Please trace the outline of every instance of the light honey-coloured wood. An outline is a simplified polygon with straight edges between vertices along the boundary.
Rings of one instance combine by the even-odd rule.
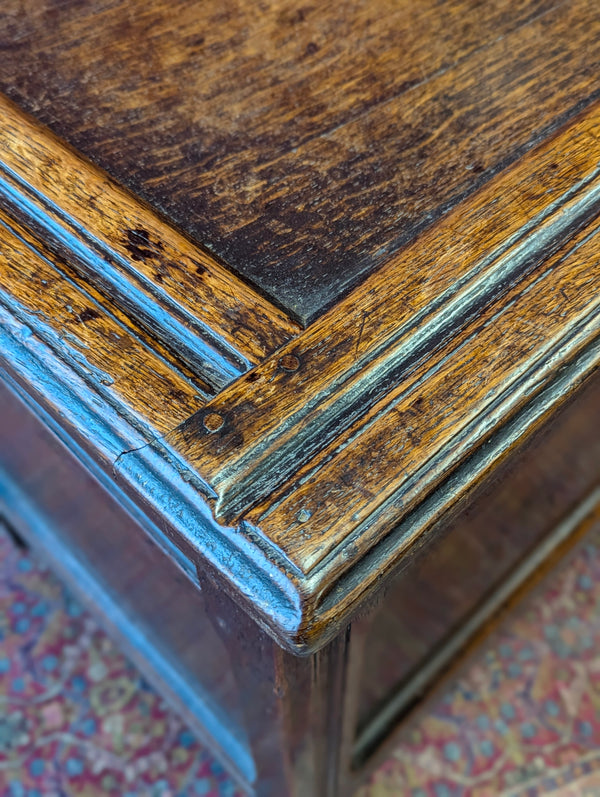
[[[147,280],[150,287],[140,289],[160,305],[163,293],[198,322],[219,335],[251,363],[259,362],[296,332],[296,325],[255,291],[237,279],[204,250],[195,245],[146,206],[118,185],[113,180],[24,114],[5,98],[0,95],[0,164],[25,183],[40,194],[42,199],[54,204],[47,211],[53,221],[59,224],[64,215],[89,238],[105,246],[119,255]],[[125,301],[117,285],[105,288],[106,298],[117,303]],[[137,320],[132,310],[132,320]]]
[[[12,308],[20,308],[20,320],[31,325],[33,334],[41,334],[35,328],[42,322],[47,331],[47,338],[60,352],[66,361],[80,367],[92,382],[113,396],[136,417],[142,418],[158,433],[166,433],[206,401],[202,383],[186,377],[171,366],[102,306],[101,299],[93,289],[86,293],[64,278],[51,264],[6,226],[12,222],[0,213],[0,295],[10,296]]]

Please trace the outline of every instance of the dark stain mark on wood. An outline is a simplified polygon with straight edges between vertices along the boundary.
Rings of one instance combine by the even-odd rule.
[[[87,306],[82,312],[78,314],[77,318],[80,322],[85,323],[85,322],[100,318],[100,313],[93,308]]]
[[[134,260],[143,261],[147,258],[156,258],[163,248],[161,242],[154,242],[150,241],[149,234],[146,230],[140,229],[129,229],[125,231],[126,235],[126,240],[125,245],[131,256]]]
[[[194,35],[189,38],[187,42],[189,46],[193,48],[197,47],[201,47],[205,42],[205,35]]]

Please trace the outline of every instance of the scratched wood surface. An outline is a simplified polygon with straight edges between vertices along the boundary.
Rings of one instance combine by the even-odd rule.
[[[216,392],[203,370],[179,357],[176,323],[185,332],[191,326],[197,340],[217,341],[233,357],[232,371],[222,376],[229,380],[263,358],[299,331],[295,323],[151,210],[0,95],[0,305],[42,339],[98,390],[118,401],[123,410],[148,425],[152,436],[173,429]],[[150,303],[158,314],[143,323],[138,301]],[[81,271],[83,261],[92,271],[88,275]]]
[[[70,148],[65,145],[33,119],[29,118],[4,97],[0,96],[0,179],[4,180],[3,169],[23,183],[26,199],[32,192],[39,192],[43,209],[50,217],[50,224],[41,234],[50,246],[51,224],[61,224],[68,216],[80,240],[87,238],[97,248],[104,246],[128,263],[137,275],[121,292],[118,285],[106,288],[107,299],[118,302],[120,293],[132,292],[146,283],[145,293],[160,305],[162,294],[173,304],[182,308],[192,320],[217,333],[251,363],[259,362],[296,332],[298,327],[259,294],[238,280],[209,254],[194,245],[164,220]],[[7,197],[0,184],[0,203],[4,208]],[[87,281],[99,288],[103,285],[98,277]],[[130,316],[134,320],[142,313],[133,306]],[[160,338],[159,322],[149,331]],[[18,199],[10,206],[13,214],[19,210]],[[73,259],[73,252],[67,253],[65,259]],[[31,223],[31,216],[27,216],[26,223]]]
[[[583,243],[579,237],[573,241],[573,251],[566,247],[544,265],[552,270],[544,280],[536,273],[507,294],[508,310],[493,305],[466,328],[434,362],[426,362],[378,403],[341,439],[335,441],[295,474],[293,486],[286,485],[282,503],[277,494],[269,496],[268,503],[246,514],[305,570],[310,570],[347,536],[349,516],[358,525],[367,521],[377,508],[385,506],[384,515],[364,533],[370,540],[387,529],[399,511],[404,515],[453,461],[467,453],[470,434],[483,437],[494,427],[498,400],[505,400],[507,412],[522,387],[520,383],[526,368],[535,362],[544,370],[542,363],[555,354],[555,344],[564,334],[566,339],[589,322],[589,331],[600,332],[600,295],[590,301],[598,286],[600,239],[596,225],[593,238]],[[451,360],[440,368],[440,360],[451,351]],[[476,423],[489,407],[491,417]],[[446,462],[434,459],[441,450]],[[392,495],[392,505],[384,506]]]
[[[523,159],[517,167],[502,175],[432,229],[296,339],[212,400],[205,410],[190,418],[178,431],[183,449],[221,495],[216,510],[228,522],[246,515],[254,504],[263,502],[263,510],[276,500],[278,486],[290,493],[289,481],[302,466],[311,471],[319,461],[331,465],[331,454],[342,440],[353,439],[353,425],[370,427],[369,417],[375,417],[413,384],[419,384],[436,363],[444,363],[449,351],[460,348],[472,329],[485,329],[482,311],[488,306],[490,352],[500,355],[521,344],[521,336],[510,333],[511,347],[498,347],[500,324],[520,323],[509,316],[531,310],[535,291],[558,290],[554,284],[563,269],[565,283],[577,277],[571,260],[564,266],[562,248],[580,227],[583,241],[589,234],[588,223],[598,214],[600,109],[596,107],[565,132]],[[581,264],[580,305],[587,313],[596,301],[597,267],[593,256],[586,274],[584,257]],[[507,278],[517,281],[526,274],[532,288],[517,287],[507,296]],[[552,262],[555,256],[558,269],[538,284],[539,269]],[[205,425],[206,414],[220,414],[223,423],[216,432]],[[568,327],[568,307],[557,320],[557,329]],[[425,384],[448,375],[448,364]],[[522,269],[510,274],[505,267],[522,262]],[[274,533],[287,537],[287,523]],[[322,534],[318,536],[321,551],[328,545]],[[455,411],[464,411],[466,402],[456,402]],[[422,410],[414,423],[428,421]],[[340,510],[336,501],[329,507],[332,515]],[[482,379],[474,372],[466,384]],[[394,479],[398,472],[390,466],[388,473]],[[355,484],[365,485],[366,473]],[[561,302],[576,294],[569,290]],[[500,311],[509,313],[501,323]],[[329,521],[320,528],[332,530]]]
[[[422,532],[470,486],[512,450],[522,436],[551,415],[596,368],[600,357],[600,172],[600,107],[593,107],[559,135],[526,156],[424,235],[301,335],[230,386],[166,438],[206,480],[217,493],[213,511],[221,521],[246,530],[255,529],[284,555],[305,598],[306,638],[343,622],[343,611],[363,600],[382,575],[420,542]],[[449,490],[444,484],[462,467],[466,475]],[[436,502],[424,521],[419,514],[429,496]],[[433,264],[429,279],[417,280],[419,269]]]
[[[153,2],[76,2],[72,0],[5,0],[0,9],[0,89],[162,211],[244,276],[304,321],[311,320],[388,260],[423,229],[592,101],[600,93],[596,79],[600,66],[600,14],[596,0],[496,0],[482,3],[475,0],[409,0],[300,5],[289,0],[268,0],[257,6],[228,0]]]
[[[120,319],[104,307],[102,299],[93,288],[83,291],[64,278],[27,234],[26,230],[14,228],[14,223],[0,211],[0,305],[7,294],[26,329],[43,322],[47,327],[46,339],[60,354],[105,394],[114,396],[134,415],[145,420],[158,432],[166,432],[207,400],[201,381],[170,366],[163,356],[148,346]]]

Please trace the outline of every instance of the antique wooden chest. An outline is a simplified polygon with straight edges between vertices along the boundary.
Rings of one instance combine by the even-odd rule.
[[[123,647],[252,795],[327,797],[349,794],[438,682],[514,595],[530,586],[583,537],[600,504],[600,8],[595,0],[400,0],[323,4],[174,0],[4,0],[0,16],[0,511],[24,538],[38,546],[120,640]]]

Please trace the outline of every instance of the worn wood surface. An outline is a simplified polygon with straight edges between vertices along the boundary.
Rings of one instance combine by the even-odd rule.
[[[27,117],[11,103],[0,96],[0,206],[20,225],[29,229],[80,284],[92,286],[148,340],[153,340],[218,389],[264,357],[297,332],[297,326],[255,291],[237,279],[206,252],[196,246],[89,162],[56,139],[49,131]]]
[[[598,211],[597,201],[600,122],[600,109],[595,108],[562,134],[530,155],[444,219],[305,332],[213,400],[204,412],[193,417],[180,430],[182,450],[199,466],[221,496],[216,512],[231,522],[263,498],[268,504],[274,491],[323,450],[327,443],[333,443],[380,400],[388,403],[391,390],[401,393],[458,343],[452,340],[487,307],[499,302],[511,284],[536,269]],[[204,418],[208,413],[221,415],[224,423],[215,435],[204,427]],[[594,292],[582,297],[583,304],[596,301]],[[518,308],[530,305],[527,293]],[[588,279],[596,279],[595,262]],[[487,334],[494,335],[495,322]]]
[[[93,289],[83,290],[64,278],[32,243],[24,238],[27,233],[21,229],[19,236],[9,224],[13,221],[0,212],[0,303],[9,296],[11,306],[23,324],[21,335],[32,334],[32,321],[44,320],[46,327],[44,336],[52,347],[99,390],[117,400],[134,416],[144,420],[158,433],[166,432],[207,400],[203,383],[171,366],[134,334],[130,328],[102,305],[102,297]]]
[[[287,317],[126,191],[0,95],[0,305],[31,333],[38,335],[95,388],[147,426],[149,437],[171,430],[205,402],[221,386],[245,371],[299,331]],[[183,348],[176,330],[189,336]]]
[[[454,470],[557,376],[558,370],[593,344],[599,331],[598,313],[600,248],[597,217],[600,207],[598,109],[594,109],[560,136],[525,159],[425,235],[395,261],[298,338],[251,372],[223,392],[167,439],[204,475],[219,496],[214,511],[229,523],[247,522],[261,531],[310,582],[313,596],[331,590],[338,578],[369,553]],[[380,575],[385,556],[353,586],[355,597]],[[395,559],[416,540],[415,530],[400,537],[389,554]],[[419,281],[417,274],[421,263],[438,265],[429,279]],[[216,431],[206,426],[205,419],[217,415],[223,421]],[[597,357],[593,350],[582,374],[593,370]],[[339,607],[331,603],[331,620]]]
[[[61,418],[68,412],[75,437],[87,438],[147,507],[173,521],[186,545],[193,536],[199,557],[236,550],[244,566],[227,553],[221,565],[233,591],[242,590],[250,612],[296,651],[323,644],[404,553],[424,538],[423,506],[431,499],[439,514],[558,405],[597,365],[600,181],[600,109],[594,105],[556,136],[531,152],[442,219],[303,332],[266,301],[111,180],[3,101],[5,124],[1,138],[5,310],[47,347],[43,368],[52,382],[54,355],[82,381],[67,403],[56,392],[47,406]],[[235,370],[216,373],[187,355],[170,323],[193,316],[200,344],[217,339]],[[45,386],[19,349],[34,350],[19,331],[9,341],[11,366],[44,401]],[[101,432],[90,434],[80,419],[98,416],[99,399],[145,423],[141,436],[115,418]],[[189,263],[205,258],[195,295],[186,281]],[[462,488],[448,489],[447,480],[456,469],[466,468]],[[115,337],[123,328],[129,355],[124,359]],[[498,440],[493,457],[484,455],[491,436]],[[147,304],[162,311],[154,328]],[[139,237],[124,236],[123,220]],[[201,513],[202,534],[191,525]],[[83,402],[85,415],[70,413]]]
[[[401,247],[495,174],[554,130],[599,94],[596,76],[600,67],[600,27],[597,0],[496,0],[484,3],[473,0],[402,2],[346,0],[340,4],[302,5],[286,0],[241,5],[233,0],[77,3],[72,0],[6,0],[0,10],[0,89],[157,207],[242,274],[305,321],[313,319],[359,281],[390,261]],[[178,276],[195,297],[194,268]]]
[[[235,2],[8,0],[0,9],[0,89],[82,152],[73,150],[0,96],[0,377],[21,397],[50,448],[67,446],[51,474],[35,466],[27,443],[12,459],[6,444],[0,459],[32,493],[46,514],[58,517],[77,491],[74,459],[140,523],[97,534],[67,520],[64,548],[96,560],[106,591],[131,597],[132,613],[150,628],[155,614],[163,642],[188,684],[212,682],[235,731],[216,718],[243,780],[264,794],[335,795],[349,771],[351,753],[360,764],[387,731],[388,714],[373,709],[420,662],[455,636],[491,582],[500,581],[600,472],[597,449],[584,426],[598,427],[597,374],[600,357],[600,105],[600,14],[595,0],[345,2],[323,8],[277,0],[254,6]],[[404,615],[391,614],[404,648],[391,651],[400,669],[380,677],[368,652],[363,662],[377,682],[360,704],[358,646],[370,643],[356,614],[371,609],[394,576]],[[508,500],[493,481],[520,462],[532,484],[559,485],[527,533],[509,538],[502,520],[487,522]],[[162,578],[160,557],[146,556],[150,538],[189,579]],[[481,534],[464,522],[466,506],[481,497]],[[529,468],[523,444],[545,428],[549,454],[538,444]],[[199,662],[196,619],[211,638],[211,656]],[[555,444],[552,424],[563,410],[576,421]],[[23,428],[2,416],[4,437],[15,442]],[[450,590],[447,598],[427,585],[438,581]],[[148,594],[144,567],[159,585]],[[387,620],[373,635],[390,634]]]

